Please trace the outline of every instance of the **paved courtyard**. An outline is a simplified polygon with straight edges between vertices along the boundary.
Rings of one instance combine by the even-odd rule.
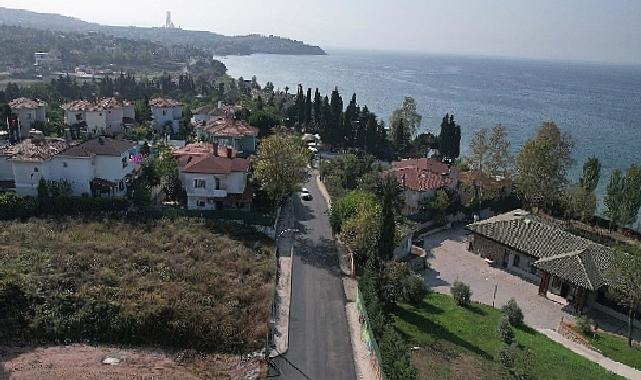
[[[540,329],[555,329],[561,317],[573,319],[571,315],[571,307],[562,305],[538,295],[538,284],[534,284],[498,268],[491,267],[479,256],[467,250],[469,237],[468,232],[462,228],[457,228],[426,237],[424,247],[429,254],[428,262],[431,268],[427,269],[424,276],[427,284],[434,290],[443,293],[450,294],[450,287],[453,282],[459,280],[469,284],[473,293],[472,300],[489,305],[493,303],[494,291],[496,285],[496,296],[495,305],[498,309],[511,298],[515,298],[523,312],[526,323],[532,327]]]

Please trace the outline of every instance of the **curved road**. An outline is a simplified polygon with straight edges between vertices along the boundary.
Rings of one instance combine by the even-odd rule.
[[[345,299],[338,260],[338,255],[326,212],[327,206],[317,186],[314,176],[304,186],[308,188],[313,198],[309,201],[301,201],[297,195],[293,199],[294,228],[300,230],[295,236],[289,330],[289,351],[281,357],[275,358],[271,363],[278,369],[271,368],[269,377],[290,380],[306,379],[319,380],[356,380],[352,350],[345,309]]]

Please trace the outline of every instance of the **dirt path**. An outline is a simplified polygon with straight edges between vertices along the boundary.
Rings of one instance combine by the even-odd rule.
[[[221,379],[258,379],[265,369],[261,361],[256,359],[241,364],[238,356],[228,355],[201,354],[191,351],[184,351],[173,353],[156,350],[136,349],[123,349],[112,347],[64,346],[29,348],[0,347],[0,380],[31,380],[36,379],[59,380],[188,380]],[[102,364],[106,358],[118,363],[114,365]]]

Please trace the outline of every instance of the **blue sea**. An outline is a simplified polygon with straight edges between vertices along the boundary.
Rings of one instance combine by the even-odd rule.
[[[330,50],[326,56],[293,56],[271,55],[231,56],[222,58],[232,76],[248,78],[255,74],[260,84],[270,80],[281,89],[287,86],[294,92],[298,83],[302,83],[304,87],[319,88],[323,94],[328,93],[337,85],[346,104],[355,91],[360,105],[366,105],[380,117],[387,121],[391,112],[401,104],[404,96],[413,96],[423,117],[421,129],[438,133],[441,120],[445,113],[454,113],[457,121],[462,126],[462,153],[466,153],[471,136],[478,128],[490,128],[499,123],[506,126],[515,152],[527,140],[544,121],[552,120],[572,135],[576,143],[574,156],[577,162],[571,175],[576,179],[585,158],[595,155],[602,161],[603,169],[598,191],[602,196],[613,168],[626,169],[631,163],[641,164],[641,66],[629,66],[540,61],[500,58],[472,57],[362,51]]]

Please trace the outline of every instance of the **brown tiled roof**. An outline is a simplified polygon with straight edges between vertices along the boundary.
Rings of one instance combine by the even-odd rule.
[[[42,139],[32,140],[28,139],[16,144],[8,147],[3,150],[2,153],[11,159],[21,161],[43,161],[51,158],[59,154],[69,148],[71,145],[62,139]]]
[[[258,136],[258,129],[249,125],[244,122],[232,120],[226,119],[228,120],[212,120],[206,123],[206,129],[211,135],[216,136],[221,136],[225,137],[230,136],[234,137],[249,136]]]
[[[448,173],[451,169],[448,165],[438,160],[425,158],[421,158],[419,159],[405,159],[398,162],[394,162],[393,165],[394,168],[416,168],[429,171],[435,173],[439,174]],[[451,170],[457,170],[453,168]]]
[[[477,170],[470,170],[472,171],[462,172],[459,175],[459,181],[465,186],[473,186],[476,184],[481,184],[485,188],[491,189],[494,188],[500,188],[505,186],[509,186],[512,182],[507,178],[499,178],[491,177],[485,173],[481,171]]]
[[[91,157],[97,155],[120,156],[124,152],[134,147],[137,143],[126,140],[120,140],[109,138],[99,137],[88,141],[87,141],[79,145],[73,146],[61,153],[62,156],[81,157]]]
[[[397,181],[403,188],[420,192],[436,190],[450,186],[455,180],[449,177],[449,175],[438,174],[428,170],[414,167],[408,167],[406,168],[393,168],[383,173],[384,176],[390,175],[396,178]]]
[[[8,104],[10,108],[15,109],[34,109],[40,107],[46,107],[47,103],[43,101],[36,99],[31,99],[23,97],[19,97],[10,101]]]
[[[176,100],[169,98],[154,98],[149,101],[149,106],[151,107],[168,108],[172,107],[181,106],[184,104]]]
[[[248,172],[249,168],[249,160],[240,158],[217,157],[210,154],[211,155],[206,155],[194,157],[189,157],[182,167],[181,171],[188,173],[224,174],[227,174],[233,172]]]
[[[119,100],[115,98],[112,97],[108,98],[101,98],[96,101],[78,100],[68,102],[62,105],[63,110],[75,112],[78,111],[90,112],[101,111],[109,109],[119,108],[132,105],[132,103],[126,100]]]

